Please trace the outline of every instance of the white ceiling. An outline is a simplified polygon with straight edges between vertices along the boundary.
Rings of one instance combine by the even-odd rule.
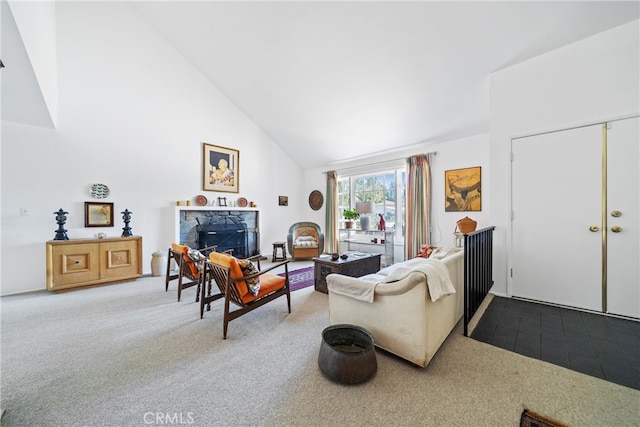
[[[439,142],[489,131],[489,74],[495,71],[638,18],[640,1],[521,2],[339,1],[230,2],[210,1],[130,1],[134,8],[272,139],[304,168],[319,167],[421,143]],[[6,102],[6,90],[3,96],[4,118],[13,103]],[[3,84],[6,89],[10,77],[4,69]]]
[[[278,144],[305,168],[317,167],[417,143],[434,142],[489,132],[489,74],[495,71],[638,18],[638,2],[361,2],[133,2],[134,8]]]

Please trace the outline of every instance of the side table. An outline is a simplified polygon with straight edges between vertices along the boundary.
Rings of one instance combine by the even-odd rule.
[[[273,245],[273,249],[272,262],[280,261],[284,261],[287,260],[286,247],[286,246],[285,242],[274,242]],[[278,254],[278,249],[280,249],[280,254]]]
[[[333,261],[330,256],[313,258],[314,264],[314,270],[315,290],[324,293],[328,293],[326,280],[326,276],[330,274],[335,273],[353,277],[359,277],[368,274],[374,273],[380,270],[381,254],[363,253],[353,254],[355,253],[347,253],[348,259],[340,259]]]

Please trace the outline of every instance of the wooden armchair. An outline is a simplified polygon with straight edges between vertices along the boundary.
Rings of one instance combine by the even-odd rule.
[[[264,270],[260,269],[260,254],[244,260],[239,260],[228,254],[212,252],[205,262],[205,269],[209,282],[212,278],[217,284],[222,293],[214,295],[205,295],[205,285],[201,289],[201,318],[203,317],[205,304],[210,311],[210,302],[224,297],[223,339],[226,339],[229,322],[273,300],[286,295],[289,313],[291,313],[291,303],[288,270],[288,260],[274,265]],[[285,272],[284,277],[268,272],[284,264]],[[259,279],[259,289],[255,289],[257,284],[252,283],[253,279]],[[231,311],[231,303],[240,308]],[[247,261],[254,263],[252,269]]]
[[[168,291],[169,283],[174,280],[178,279],[177,298],[179,302],[181,298],[182,290],[193,286],[197,286],[196,297],[196,302],[199,302],[201,284],[203,279],[201,272],[204,266],[205,257],[195,261],[189,254],[190,248],[173,242],[168,251],[168,260],[166,270],[165,287],[165,291]],[[171,262],[172,258],[176,262],[178,269],[177,274],[171,274]],[[212,246],[207,248],[197,249],[200,251],[215,250],[217,246]]]

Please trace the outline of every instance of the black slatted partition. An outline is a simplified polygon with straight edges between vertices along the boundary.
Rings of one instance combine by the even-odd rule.
[[[492,226],[466,234],[464,236],[464,281],[465,285],[464,304],[464,335],[468,337],[468,325],[471,319],[489,292],[493,284],[492,274],[493,254],[493,232],[496,227]]]

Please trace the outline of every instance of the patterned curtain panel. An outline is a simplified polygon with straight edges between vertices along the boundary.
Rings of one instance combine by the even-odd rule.
[[[337,173],[334,171],[325,172],[327,177],[326,198],[326,216],[325,239],[325,253],[334,253],[339,252],[339,245],[338,238],[339,234],[338,229],[338,202]]]
[[[422,244],[430,244],[429,228],[430,224],[431,194],[431,181],[430,174],[429,159],[427,155],[421,154],[407,158],[406,211],[405,259],[413,259],[418,253]]]

